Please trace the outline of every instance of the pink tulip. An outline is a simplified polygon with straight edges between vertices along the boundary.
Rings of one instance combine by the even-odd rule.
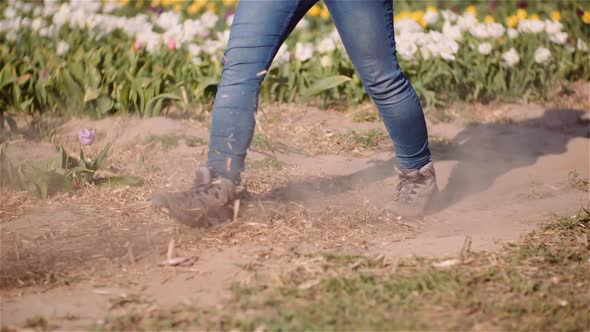
[[[136,50],[140,50],[142,46],[140,41],[135,41],[134,45],[133,43],[133,48]]]
[[[168,48],[168,49],[173,50],[177,48],[176,42],[175,39],[171,38],[172,39],[169,39],[167,44]]]

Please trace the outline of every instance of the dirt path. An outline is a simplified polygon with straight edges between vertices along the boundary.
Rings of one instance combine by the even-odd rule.
[[[264,278],[270,283],[280,283],[281,275],[301,265],[297,263],[308,253],[335,251],[381,255],[392,258],[410,255],[440,256],[459,252],[466,237],[471,237],[473,250],[494,250],[504,242],[516,239],[552,214],[572,215],[589,202],[588,192],[577,190],[573,171],[581,178],[589,178],[589,135],[588,110],[551,109],[532,105],[503,105],[501,120],[466,126],[454,122],[429,125],[441,194],[427,217],[417,220],[402,220],[385,210],[394,174],[389,143],[375,132],[383,127],[379,122],[353,123],[348,115],[311,109],[265,110],[259,114],[259,131],[248,160],[249,169],[244,178],[244,209],[237,222],[206,230],[184,228],[149,208],[149,199],[153,190],[188,186],[195,163],[205,161],[207,128],[201,123],[168,119],[145,120],[112,118],[99,121],[75,120],[61,126],[52,141],[75,149],[75,130],[84,127],[97,128],[99,142],[86,153],[94,156],[105,142],[114,142],[106,172],[117,174],[136,174],[147,178],[143,188],[89,189],[75,196],[57,195],[46,201],[32,199],[25,193],[4,191],[1,218],[1,326],[23,326],[33,316],[45,316],[51,328],[70,329],[87,328],[122,305],[147,302],[158,308],[185,302],[205,306],[222,305],[232,284]],[[35,156],[52,155],[52,145],[41,145],[23,141],[12,143],[13,159],[26,158],[28,149],[36,149]],[[193,258],[192,265],[184,267],[162,267],[157,265],[165,258],[170,240],[174,240],[176,256]]]

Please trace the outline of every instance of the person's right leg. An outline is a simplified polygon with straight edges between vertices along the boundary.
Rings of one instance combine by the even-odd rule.
[[[175,193],[162,192],[154,194],[153,203],[159,209],[186,224],[193,225],[200,225],[206,222],[202,218],[208,210],[220,208],[232,201],[235,187],[240,181],[240,174],[243,170],[245,157],[251,142],[255,124],[255,115],[258,104],[258,96],[261,83],[278,49],[299,21],[317,0],[240,0],[231,29],[228,45],[223,60],[224,65],[214,104],[207,167],[197,168],[197,178],[194,186],[190,191]]]
[[[273,0],[269,1],[253,0],[240,0],[231,30],[228,47],[225,53],[222,77],[215,100],[208,156],[208,166],[216,176],[227,178],[237,184],[240,180],[240,174],[244,169],[244,162],[252,137],[255,125],[255,114],[257,109],[260,86],[270,65],[280,46],[298,22],[317,0]]]

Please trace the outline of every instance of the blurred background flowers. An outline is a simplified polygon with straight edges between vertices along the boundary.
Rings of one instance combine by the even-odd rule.
[[[0,108],[9,112],[46,113],[69,116],[84,114],[96,117],[117,113],[137,113],[143,116],[153,116],[170,109],[189,110],[198,104],[210,109],[222,67],[222,59],[237,0],[210,1],[204,0],[119,0],[33,1],[8,0],[0,3]],[[590,31],[590,9],[587,2],[568,0],[550,2],[532,1],[426,1],[396,0],[394,18],[400,63],[426,106],[433,107],[456,99],[471,100],[517,96],[541,97],[556,83],[566,80],[590,80],[590,68],[588,46]],[[278,53],[263,85],[260,97],[268,102],[292,102],[319,95],[322,101],[355,104],[368,98],[343,48],[326,7],[320,2],[310,10]]]

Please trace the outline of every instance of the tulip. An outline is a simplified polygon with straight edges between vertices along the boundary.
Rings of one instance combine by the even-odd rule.
[[[177,46],[176,42],[174,38],[170,38],[172,39],[169,39],[167,45],[168,49],[173,50],[177,48]]]
[[[141,42],[139,41],[135,41],[133,45],[133,48],[136,50],[140,50],[142,46]]]
[[[96,136],[96,132],[95,129],[89,130],[85,128],[78,132],[78,136],[79,140],[82,145],[87,145],[92,144],[95,140]]]

